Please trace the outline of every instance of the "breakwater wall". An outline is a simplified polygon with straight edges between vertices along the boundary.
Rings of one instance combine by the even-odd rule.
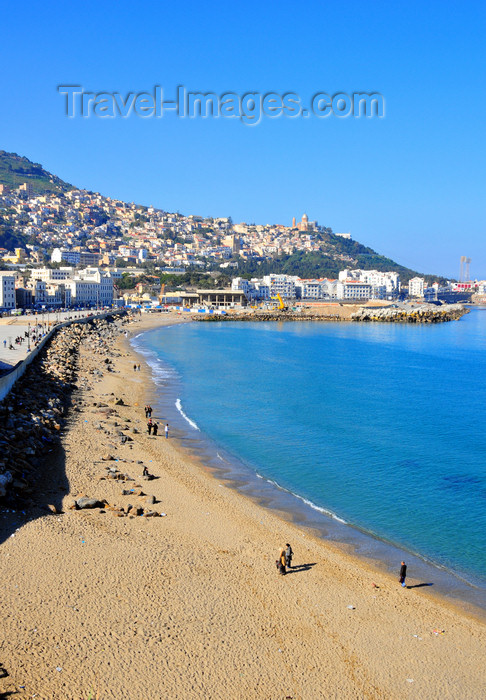
[[[192,316],[191,320],[202,322],[228,322],[243,321],[247,322],[290,321],[341,321],[345,319],[336,314],[329,315],[309,314],[286,312],[280,312],[261,313],[252,313],[248,312],[234,313],[222,315],[202,315]]]
[[[396,307],[394,306],[379,308],[372,308],[362,307],[350,317],[352,321],[365,322],[404,323],[435,323],[446,322],[460,319],[464,314],[469,313],[469,310],[460,304],[456,304],[437,306],[429,304],[415,305],[411,306],[404,304]]]
[[[245,311],[220,315],[199,314],[192,316],[192,320],[203,322],[295,322],[301,321],[324,322],[374,322],[417,323],[433,323],[446,322],[459,319],[470,310],[459,304],[437,306],[430,304],[415,305],[401,304],[385,307],[360,307],[356,312],[348,314],[342,313],[334,313],[330,314],[302,312],[265,312]]]
[[[104,371],[111,371],[111,342],[122,332],[119,326],[125,322],[125,318],[119,315],[117,324],[112,314],[66,322],[54,328],[24,362],[22,376],[17,374],[19,367],[14,371],[16,381],[9,386],[9,391],[0,404],[0,498],[8,496],[12,503],[26,500],[33,491],[32,486],[40,476],[40,467],[48,452],[52,452],[58,442],[60,431],[64,427],[72,393],[77,388],[76,379],[80,344],[84,343],[90,352],[100,356],[100,365],[96,372],[102,376]],[[12,373],[3,379],[10,378]]]

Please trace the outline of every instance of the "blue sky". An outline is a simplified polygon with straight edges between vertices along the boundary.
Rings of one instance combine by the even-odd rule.
[[[2,6],[0,148],[25,155],[71,183],[112,196],[183,213],[233,217],[234,221],[289,224],[304,213],[336,231],[351,231],[353,238],[417,270],[458,277],[460,255],[471,257],[471,277],[486,278],[485,233],[485,140],[486,7],[483,3],[417,2],[402,3],[368,2],[193,3],[133,2],[36,3],[29,1]],[[385,99],[385,118],[264,118],[253,127],[234,119],[182,119],[171,113],[159,119],[66,118],[58,85],[81,84],[86,91],[120,93],[151,91],[157,83],[172,100],[178,85],[202,92],[295,92],[306,102],[315,93],[381,92]]]

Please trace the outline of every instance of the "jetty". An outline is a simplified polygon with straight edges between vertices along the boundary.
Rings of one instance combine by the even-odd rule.
[[[464,315],[470,310],[461,304],[447,304],[437,305],[425,303],[420,304],[401,302],[382,306],[372,305],[344,304],[337,303],[332,304],[305,306],[298,306],[292,309],[280,310],[256,309],[229,310],[224,314],[198,314],[192,316],[193,320],[204,322],[295,322],[302,321],[325,322],[368,322],[391,323],[441,323],[460,319]]]

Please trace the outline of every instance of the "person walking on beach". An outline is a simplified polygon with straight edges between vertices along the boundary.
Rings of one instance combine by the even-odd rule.
[[[144,408],[145,413],[145,417],[147,418],[149,417],[148,412],[148,406],[147,404]]]
[[[135,363],[133,366],[134,371],[138,370],[137,369],[137,365]]]
[[[158,430],[158,424],[159,423],[155,422],[153,424],[153,435],[156,436],[157,436]]]
[[[280,551],[278,561],[277,559],[276,564],[279,574],[284,575],[286,574],[286,556],[285,551],[286,551],[283,547]]]
[[[148,435],[151,435],[153,426],[151,418],[149,418],[147,425]]]
[[[287,542],[286,546],[285,555],[285,559],[286,567],[290,569],[291,568],[292,568],[291,564],[293,555],[293,552],[291,546]]]
[[[150,418],[151,418],[152,412],[152,408],[149,404],[147,407],[147,417]]]
[[[401,564],[399,575],[399,583],[401,583],[402,587],[406,587],[405,581],[407,573],[407,567],[404,561],[402,561]]]
[[[168,439],[169,435],[169,425],[167,422],[164,429],[165,434],[165,438]]]

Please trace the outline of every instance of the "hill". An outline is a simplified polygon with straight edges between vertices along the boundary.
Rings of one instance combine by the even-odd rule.
[[[245,277],[260,276],[273,273],[280,274],[298,275],[303,278],[337,278],[340,271],[346,268],[352,269],[387,271],[399,272],[401,284],[406,285],[410,279],[417,276],[424,277],[429,284],[437,281],[442,284],[446,282],[446,278],[435,275],[427,275],[403,266],[356,241],[342,238],[333,235],[330,228],[317,235],[321,238],[321,251],[315,252],[306,252],[302,251],[276,257],[272,260],[252,260],[238,265],[238,274]]]
[[[256,258],[245,261],[238,257],[232,259],[239,264],[235,274],[247,277],[258,276],[273,273],[297,275],[304,278],[337,278],[339,271],[345,269],[376,269],[380,271],[395,271],[399,273],[402,285],[406,285],[412,277],[421,276],[430,284],[436,281],[443,283],[445,278],[434,275],[425,275],[401,265],[356,241],[335,236],[330,228],[322,228],[312,236],[318,241],[319,249],[309,252],[301,249],[291,254],[280,255],[273,258]],[[74,187],[44,169],[41,165],[15,153],[0,151],[0,183],[15,189],[25,182],[32,183],[35,195],[50,194],[60,194]],[[4,212],[0,212],[0,246],[12,251],[16,247],[25,247],[27,240],[24,229],[29,219],[24,222],[19,218],[16,222],[9,221]],[[133,221],[130,225],[133,229],[148,219],[137,212]],[[220,270],[219,264],[208,264],[209,269]],[[219,235],[208,228],[208,238]]]
[[[31,183],[33,187],[35,195],[51,194],[65,192],[73,188],[72,186],[44,169],[40,164],[34,163],[28,159],[15,153],[10,153],[2,150],[0,153],[0,183],[8,186],[12,189],[17,188],[25,182]]]

